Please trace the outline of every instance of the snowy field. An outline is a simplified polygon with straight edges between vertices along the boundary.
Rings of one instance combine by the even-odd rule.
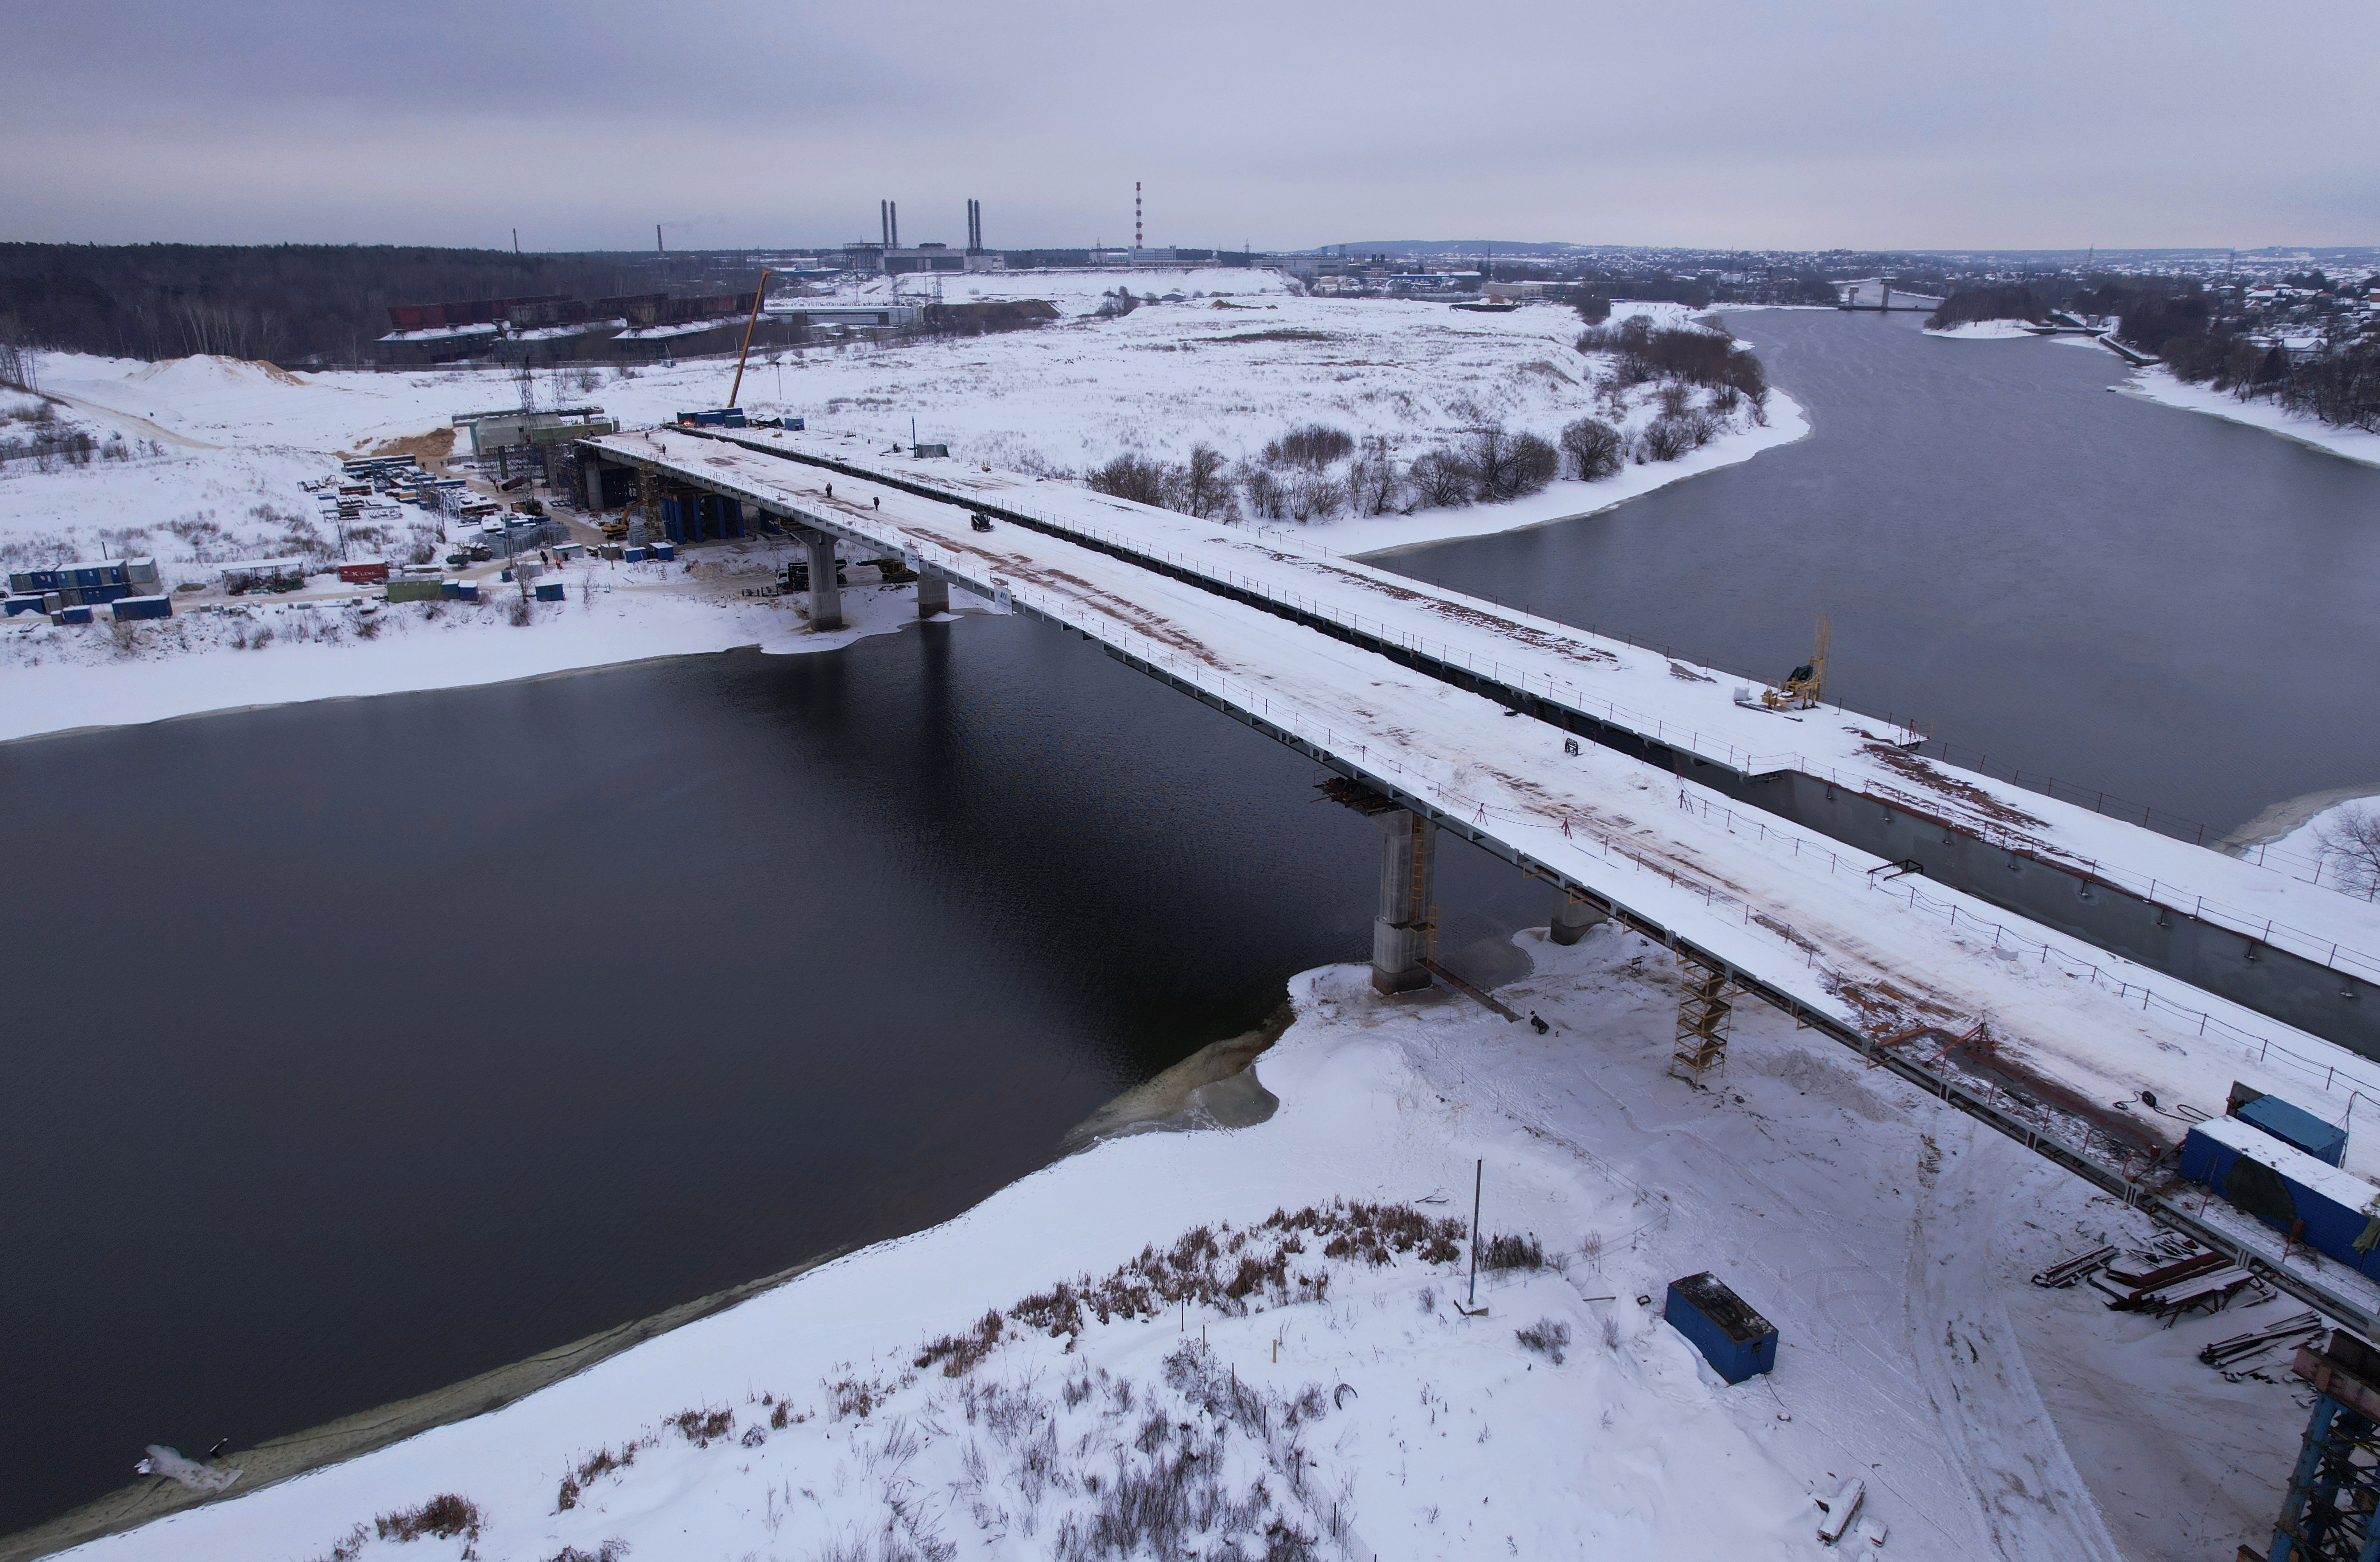
[[[1400,463],[1488,422],[1551,439],[1566,422],[1594,414],[1633,435],[1657,416],[1656,385],[1603,388],[1610,355],[1576,352],[1577,315],[1553,307],[1471,315],[1438,304],[1303,299],[1271,273],[1048,273],[953,279],[946,296],[1048,298],[1066,318],[1038,330],[892,347],[854,342],[755,360],[740,400],[756,417],[788,413],[865,443],[948,442],[954,460],[1073,479],[1120,454],[1176,462],[1205,443],[1238,468],[1290,429],[1319,421],[1384,445]],[[314,553],[327,545],[312,492],[343,455],[404,448],[442,457],[454,413],[518,405],[524,387],[511,373],[491,370],[300,373],[216,357],[152,363],[52,354],[38,359],[51,431],[81,430],[94,447],[88,461],[17,459],[0,465],[0,562],[18,569],[85,557],[156,555],[167,583],[210,580],[223,559]],[[0,627],[6,737],[281,701],[497,680],[663,654],[759,645],[775,652],[829,648],[843,637],[803,637],[788,607],[755,617],[737,598],[714,615],[645,578],[616,580],[603,613],[547,615],[524,627],[453,614],[433,636],[399,636],[367,648],[353,635],[278,636],[266,656],[191,629]],[[1514,502],[1313,520],[1304,530],[1339,552],[1368,551],[1530,525],[1587,512],[1803,435],[1807,426],[1790,397],[1773,393],[1762,424],[1742,409],[1707,445],[1592,482],[1563,480]],[[631,428],[724,401],[734,365],[711,359],[657,369],[540,372],[526,389],[539,406],[598,404]],[[36,427],[37,402],[0,392],[0,415],[18,434]],[[1119,288],[1150,300],[1114,319],[1096,311]],[[1683,323],[1678,306],[1646,305],[1658,324]],[[395,548],[410,537],[402,527],[366,546]]]
[[[2277,1321],[2288,1302],[2161,1325],[2026,1278],[2072,1251],[2146,1237],[2136,1215],[1756,1006],[1741,1015],[1726,1075],[1703,1092],[1664,1076],[1678,995],[1662,951],[1605,927],[1567,951],[1533,934],[1452,958],[1504,966],[1503,999],[1550,1022],[1544,1036],[1455,998],[1376,999],[1360,967],[1329,968],[1292,982],[1299,1020],[1257,1067],[1281,1106],[1257,1128],[1127,1136],[1054,1165],[944,1226],[853,1255],[490,1415],[84,1548],[91,1559],[486,1558],[711,1556],[733,1558],[1362,1557],[2212,1558],[2267,1534],[2301,1415],[2286,1376],[2268,1361],[2229,1379],[2194,1360],[2204,1342]],[[1658,1315],[1668,1280],[1712,1269],[1781,1330],[1777,1371],[1729,1387]],[[1519,1266],[1484,1272],[1471,1315],[1463,1258],[1475,1161],[1484,1162],[1484,1233],[1517,1239]],[[1866,1502],[1840,1551],[1820,1544],[1815,1503],[1860,1479]],[[442,1513],[477,1530],[404,1544],[376,1524],[451,1495]]]

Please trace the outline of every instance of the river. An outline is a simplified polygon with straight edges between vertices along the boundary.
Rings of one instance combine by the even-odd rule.
[[[1378,834],[1311,791],[1318,767],[1041,626],[981,618],[912,628],[823,656],[710,656],[500,687],[306,705],[0,746],[11,891],[0,911],[13,1020],[0,1040],[0,1178],[11,1203],[0,1387],[0,1532],[40,1520],[122,1483],[145,1443],[241,1446],[436,1386],[820,1253],[939,1221],[1047,1161],[1063,1131],[1116,1092],[1263,1017],[1296,970],[1365,957]],[[2380,633],[2371,610],[2380,474],[2268,435],[2114,395],[2111,357],[2039,342],[1941,343],[1903,317],[1755,311],[1732,321],[1813,416],[1811,438],[1580,521],[1398,555],[1398,568],[1725,665],[1779,674],[1803,654],[1816,611],[1834,616],[1832,690],[1858,706],[1929,715],[1962,745],[2231,826],[2285,797],[2380,779],[2380,744],[2355,695]],[[1505,867],[1450,840],[1439,879],[1451,961],[1548,915],[1549,898]]]
[[[1665,488],[1586,519],[1397,555],[1387,562],[1413,575],[1774,681],[1806,657],[1818,612],[1833,622],[1828,694],[1861,710],[1927,720],[1958,758],[2055,779],[2061,798],[2104,791],[2228,832],[2279,801],[2336,787],[2380,788],[2380,728],[2364,714],[2370,669],[2380,665],[2380,471],[2248,427],[2113,393],[2130,372],[2107,350],[2040,340],[1959,341],[1925,336],[1916,315],[1753,310],[1728,320],[1812,417],[1809,438]]]
[[[1258,1024],[1296,970],[1367,955],[1378,831],[1311,790],[1320,768],[1067,638],[1022,620],[965,618],[804,657],[729,653],[498,687],[286,707],[0,746],[0,800],[14,889],[0,912],[14,1015],[0,1042],[0,1179],[12,1209],[0,1310],[0,1533],[40,1520],[126,1482],[145,1444],[237,1446],[415,1394],[812,1257],[942,1220],[1048,1161],[1064,1132],[1106,1100],[1199,1047]],[[1465,845],[1441,863],[1449,952],[1548,920],[1548,894]]]

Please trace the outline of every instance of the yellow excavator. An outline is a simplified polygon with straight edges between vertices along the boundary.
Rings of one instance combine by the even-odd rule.
[[[1830,641],[1830,625],[1828,614],[1820,613],[1816,618],[1813,652],[1808,661],[1795,668],[1779,687],[1763,689],[1761,702],[1771,710],[1808,709],[1818,704],[1822,694]]]

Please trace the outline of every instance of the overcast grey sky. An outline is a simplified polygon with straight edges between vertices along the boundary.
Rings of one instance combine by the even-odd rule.
[[[2081,0],[1937,3],[1525,0],[1499,5],[1224,0],[1159,7],[1042,0],[997,4],[378,3],[99,4],[18,11],[0,60],[10,128],[0,167],[0,238],[68,240],[422,242],[553,249],[649,247],[660,221],[674,248],[805,245],[874,234],[880,196],[900,201],[904,240],[964,242],[964,200],[981,198],[993,247],[1129,242],[1134,179],[1146,182],[1149,243],[1295,248],[1362,238],[1489,237],[1727,247],[2023,248],[2380,243],[2380,9],[2368,3]]]

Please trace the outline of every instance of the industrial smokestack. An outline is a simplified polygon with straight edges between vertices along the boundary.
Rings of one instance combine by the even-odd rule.
[[[1142,189],[1140,181],[1135,181],[1135,215],[1134,250],[1137,252],[1145,247],[1145,242],[1142,219]]]
[[[665,259],[666,250],[662,237],[662,228],[661,224],[656,223],[656,233],[657,254],[661,257]]]
[[[897,201],[888,201],[890,241],[890,248],[899,249]]]
[[[891,233],[890,204],[888,201],[880,199],[880,241],[882,247],[889,250],[891,246]]]

